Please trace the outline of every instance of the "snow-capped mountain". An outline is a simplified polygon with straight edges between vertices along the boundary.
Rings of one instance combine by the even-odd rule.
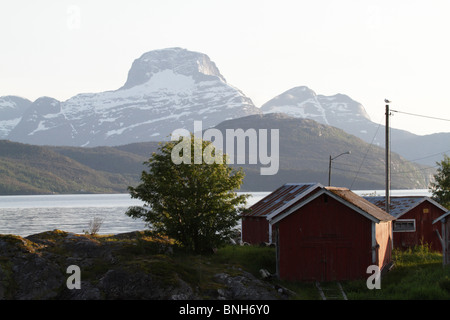
[[[370,118],[362,104],[352,99],[346,95],[338,94],[331,96],[318,95],[312,90],[304,86],[299,86],[291,89],[275,97],[266,103],[261,107],[261,111],[265,114],[270,113],[285,113],[291,116],[301,118],[311,119],[323,124],[334,126],[363,140],[368,143],[372,143],[381,147],[385,147],[385,126],[381,124],[373,122]],[[425,165],[434,166],[437,162],[442,160],[443,152],[450,149],[450,133],[444,133],[421,136],[419,136],[405,130],[390,128],[391,135],[390,135],[392,151],[397,152],[408,160],[412,160]],[[380,108],[380,115],[384,114],[384,104]]]
[[[384,127],[378,123],[373,122],[362,104],[343,94],[337,94],[330,96],[318,95],[312,90],[305,86],[299,86],[286,91],[270,100],[261,106],[261,110],[264,114],[271,113],[285,113],[291,116],[301,118],[311,119],[323,124],[334,126],[360,138],[365,141],[380,146],[384,146]],[[400,140],[409,139],[417,136],[407,131],[396,129],[390,129],[396,134],[392,136],[392,140]],[[379,111],[384,113],[384,108]]]
[[[262,113],[253,104],[251,100],[236,88],[228,84],[208,55],[179,48],[170,48],[147,52],[133,62],[125,85],[117,90],[97,93],[79,94],[63,102],[47,97],[37,99],[28,109],[21,120],[9,134],[8,139],[19,142],[41,145],[94,146],[111,146],[135,142],[168,140],[173,130],[183,128],[193,131],[194,121],[201,120],[204,128],[212,127],[224,120],[237,118],[248,115]]]
[[[25,110],[31,105],[31,101],[20,97],[14,96],[4,96],[0,98],[0,139],[4,139],[8,136],[10,132],[20,121]]]
[[[305,86],[299,86],[286,91],[262,105],[261,110],[264,113],[285,113],[294,117],[311,119],[323,124],[325,124],[340,128],[367,141],[372,137],[374,132],[377,128],[378,124],[373,123],[364,108],[359,102],[355,101],[346,95],[338,94],[331,96],[318,95],[312,90]]]
[[[260,108],[255,107],[251,100],[238,89],[228,84],[215,64],[206,54],[194,52],[179,48],[171,48],[147,52],[133,62],[124,85],[120,89],[104,92],[79,94],[65,101],[61,101],[48,97],[42,97],[33,102],[19,97],[11,96],[0,97],[0,139],[39,145],[72,146],[116,146],[136,142],[168,140],[171,133],[175,130],[181,128],[193,131],[194,120],[202,120],[203,129],[216,126],[225,120],[235,119],[250,115],[268,113],[284,113],[295,117],[312,119],[320,123],[337,127],[368,142],[383,147],[385,126],[371,121],[362,104],[341,93],[331,96],[318,95],[306,86],[292,88],[267,102]],[[445,133],[423,136],[418,136],[407,131],[391,128],[392,150],[409,159],[420,159],[421,163],[431,166],[442,159],[442,153],[450,149],[450,133]],[[384,113],[384,108],[380,108],[380,113]]]

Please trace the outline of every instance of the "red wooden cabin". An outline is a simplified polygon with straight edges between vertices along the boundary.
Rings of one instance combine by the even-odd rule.
[[[392,264],[392,225],[393,217],[374,205],[347,189],[343,188],[324,187],[319,184],[288,184],[280,188],[253,206],[255,218],[268,220],[271,232],[262,227],[251,236],[243,223],[243,239],[261,239],[265,233],[272,235],[272,239],[276,242],[277,262],[277,274],[281,279],[292,280],[311,280],[326,281],[364,278],[368,277],[367,268],[371,265],[376,265],[382,270]]]
[[[241,238],[242,242],[251,244],[272,243],[272,229],[267,219],[267,216],[280,211],[292,201],[312,192],[321,186],[319,183],[287,183],[262,199],[249,208],[249,211],[242,215],[241,226]]]
[[[404,249],[416,246],[424,243],[428,244],[433,251],[442,251],[442,244],[436,231],[441,231],[441,222],[433,224],[433,221],[448,211],[447,209],[428,197],[419,196],[403,196],[401,197],[390,197],[390,214],[396,218],[393,224],[393,239],[395,248]],[[366,197],[364,198],[381,208],[385,209],[385,197]]]

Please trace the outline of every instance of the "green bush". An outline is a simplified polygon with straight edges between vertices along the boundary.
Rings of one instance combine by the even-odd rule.
[[[433,252],[430,245],[426,243],[421,243],[421,244],[405,250],[394,249],[393,256],[396,264],[399,265],[406,266],[410,264],[422,264],[440,262],[442,259],[442,255],[437,252]]]
[[[447,276],[446,276],[440,280],[439,283],[438,282],[440,288],[449,293],[450,293],[450,278]]]
[[[235,263],[239,264],[257,277],[260,269],[265,269],[272,274],[274,274],[276,270],[276,260],[275,248],[271,247],[249,246],[241,246],[229,245],[231,246],[226,246],[218,250],[214,258],[216,262],[227,263]]]

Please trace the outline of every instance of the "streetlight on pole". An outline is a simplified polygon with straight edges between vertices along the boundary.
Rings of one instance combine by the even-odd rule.
[[[331,186],[331,168],[332,160],[333,160],[345,154],[351,154],[351,151],[347,151],[347,152],[342,153],[334,157],[333,158],[330,154],[329,161],[329,165],[328,182],[328,186]]]

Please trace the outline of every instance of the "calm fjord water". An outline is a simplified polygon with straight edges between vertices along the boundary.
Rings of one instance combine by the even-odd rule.
[[[139,230],[143,230],[147,227],[143,221],[133,219],[125,215],[127,208],[135,205],[140,206],[143,202],[131,198],[129,194],[85,194],[81,195],[44,195],[22,196],[0,196],[0,234],[12,234],[24,236],[57,229],[77,233],[82,233],[89,228],[89,223],[96,217],[102,218],[103,222],[100,229],[99,234],[114,234]],[[391,195],[429,195],[428,190],[393,190]],[[270,192],[247,192],[251,194],[246,205],[250,206],[265,197]],[[384,191],[368,191],[354,191],[360,195],[369,194],[384,195]]]

